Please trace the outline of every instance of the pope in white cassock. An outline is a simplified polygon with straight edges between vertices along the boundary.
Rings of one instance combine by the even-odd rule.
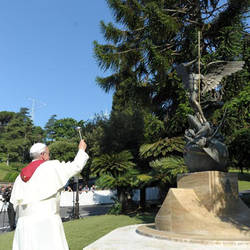
[[[69,250],[68,245],[66,240],[62,223],[59,213],[60,197],[60,193],[63,189],[69,179],[81,171],[86,163],[89,157],[85,151],[87,146],[83,139],[79,144],[79,150],[73,162],[64,163],[57,160],[49,160],[49,149],[45,144],[39,143],[34,144],[30,150],[30,154],[33,160],[29,165],[22,169],[20,175],[16,178],[10,200],[17,212],[18,219],[13,242],[13,250]]]

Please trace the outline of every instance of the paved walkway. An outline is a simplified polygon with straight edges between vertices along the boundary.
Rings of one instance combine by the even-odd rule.
[[[210,245],[209,244],[205,245],[195,243],[185,242],[178,242],[160,239],[153,238],[145,236],[140,235],[136,233],[136,228],[140,225],[133,225],[119,228],[111,232],[83,249],[84,250],[249,250],[249,245],[240,245],[226,246],[214,244]]]

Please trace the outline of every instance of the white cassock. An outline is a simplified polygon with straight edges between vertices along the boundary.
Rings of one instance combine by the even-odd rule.
[[[24,182],[19,175],[15,181],[10,200],[18,214],[18,219],[14,237],[12,250],[69,250],[68,245],[66,240],[62,223],[59,213],[60,198],[60,194],[69,179],[81,171],[86,163],[89,157],[84,150],[80,149],[77,154],[73,162],[64,163],[57,160],[46,161],[38,167],[31,178],[28,182]]]

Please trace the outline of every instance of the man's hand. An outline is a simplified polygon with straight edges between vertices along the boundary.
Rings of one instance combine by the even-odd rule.
[[[85,151],[87,147],[87,145],[84,140],[81,140],[79,144],[79,149],[83,149]]]

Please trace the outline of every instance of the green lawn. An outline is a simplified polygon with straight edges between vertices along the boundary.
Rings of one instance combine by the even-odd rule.
[[[234,169],[230,169],[230,172],[234,172],[238,173],[238,183],[239,191],[248,190],[250,190],[250,172],[245,170],[244,171],[242,174],[239,170]]]
[[[134,224],[146,223],[150,223],[154,221],[154,215],[147,215],[143,214],[145,215],[131,216],[120,215],[118,216],[110,215],[96,216],[92,216],[77,220],[66,222],[64,224],[65,232],[69,246],[71,250],[82,250],[82,248],[88,245],[101,237],[111,231],[119,227]],[[250,190],[250,172],[241,173],[237,170],[230,170],[230,172],[237,172],[239,181],[239,191]],[[8,233],[0,234],[0,250],[11,250],[12,243],[13,237],[13,232]]]
[[[238,181],[239,189],[239,191],[248,190],[250,190],[250,182],[248,181]]]
[[[77,220],[67,222],[63,223],[64,225],[65,232],[68,243],[71,250],[82,250],[82,248],[88,245],[106,234],[111,231],[119,227],[122,227],[128,225],[144,223],[150,223],[154,221],[155,215],[147,214],[142,215],[132,216],[119,215],[119,216],[112,215],[92,216]],[[0,234],[0,250],[11,250],[13,237],[13,232],[8,233]]]

